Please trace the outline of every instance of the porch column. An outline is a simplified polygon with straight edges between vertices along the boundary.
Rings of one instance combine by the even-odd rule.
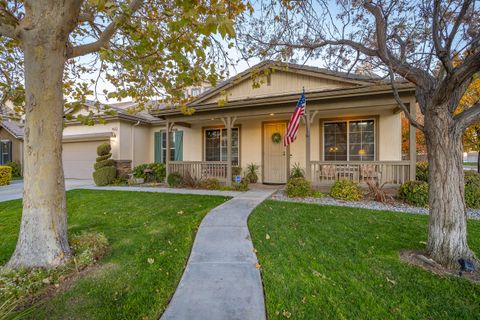
[[[311,144],[310,137],[311,125],[318,111],[315,111],[311,114],[308,112],[305,113],[303,118],[305,123],[306,141],[306,166],[305,171],[306,179],[312,181],[311,168]]]
[[[416,164],[417,160],[416,143],[416,129],[414,126],[410,125],[409,134],[409,150],[410,172],[410,180],[412,181],[416,179]],[[409,104],[410,112],[416,119],[416,101],[413,97]]]
[[[226,183],[227,187],[232,185],[232,128],[236,119],[236,117],[235,117],[228,116],[221,119],[224,123],[225,127],[227,131],[227,172]]]
[[[172,130],[175,123],[173,122],[167,122],[166,125],[166,157],[165,161],[166,173],[166,177],[168,177],[169,173],[169,164],[171,155],[170,144],[170,135]]]

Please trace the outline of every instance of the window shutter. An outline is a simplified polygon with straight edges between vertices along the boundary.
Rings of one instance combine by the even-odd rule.
[[[163,163],[162,154],[162,148],[161,150],[162,142],[162,133],[160,132],[155,132],[154,141],[154,162],[157,163]]]
[[[175,131],[175,161],[183,161],[183,131]]]
[[[12,162],[13,155],[12,154],[12,141],[8,141],[8,147],[9,151],[8,156],[8,162]]]

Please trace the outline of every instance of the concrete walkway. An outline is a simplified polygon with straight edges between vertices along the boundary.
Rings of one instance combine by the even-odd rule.
[[[247,224],[247,219],[253,209],[276,190],[253,190],[241,194],[210,211],[200,225],[185,271],[174,295],[167,309],[161,318],[163,320],[232,320],[236,319],[249,320],[266,319],[263,291],[260,273],[256,266],[257,261]]]
[[[23,196],[23,180],[15,180],[10,182],[12,184],[5,186],[0,186],[0,202],[12,200],[17,199],[21,199]],[[93,181],[91,180],[70,179],[66,179],[65,184],[66,190],[76,189],[94,185]]]

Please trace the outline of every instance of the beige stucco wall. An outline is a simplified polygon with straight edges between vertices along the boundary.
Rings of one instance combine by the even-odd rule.
[[[22,158],[23,150],[23,143],[21,140],[17,139],[6,130],[4,128],[0,128],[0,140],[10,140],[12,143],[12,161],[19,163],[17,164],[22,164],[23,162],[23,156]]]
[[[251,78],[247,78],[244,80],[225,90],[218,95],[210,98],[205,102],[209,103],[216,102],[220,99],[225,99],[225,96],[227,96],[228,101],[232,101],[247,98],[269,96],[277,94],[299,93],[304,87],[306,91],[315,90],[322,90],[346,87],[352,85],[347,83],[325,78],[321,78],[303,74],[281,71],[278,70],[270,75],[270,85],[266,81],[257,88],[253,88],[253,82]]]

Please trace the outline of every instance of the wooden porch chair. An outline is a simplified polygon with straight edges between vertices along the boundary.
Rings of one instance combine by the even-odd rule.
[[[322,180],[336,180],[336,166],[334,165],[322,165],[319,174],[319,179]]]
[[[360,179],[363,180],[378,180],[379,178],[379,174],[380,174],[376,169],[376,165],[374,164],[363,164],[361,165],[360,166]]]

